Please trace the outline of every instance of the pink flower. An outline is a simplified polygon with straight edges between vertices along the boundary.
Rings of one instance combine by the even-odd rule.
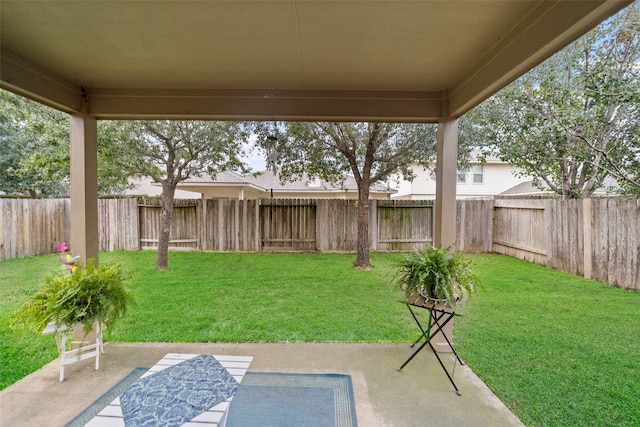
[[[62,253],[67,251],[68,247],[67,248],[66,242],[57,242],[55,245],[56,250],[58,253]]]

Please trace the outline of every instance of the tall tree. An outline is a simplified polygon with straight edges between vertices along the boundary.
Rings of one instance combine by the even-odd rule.
[[[121,195],[125,194],[126,190],[133,187],[132,179],[140,175],[135,168],[128,168],[129,164],[135,164],[141,160],[133,158],[132,153],[125,142],[130,140],[133,127],[130,122],[116,121],[98,121],[97,145],[98,155],[98,189],[100,194],[105,195]]]
[[[477,143],[487,142],[500,158],[519,167],[536,178],[537,185],[543,183],[564,198],[590,197],[596,189],[602,186],[606,176],[614,177],[627,191],[640,193],[640,4],[636,3],[601,25],[469,113],[465,119],[475,123]]]
[[[35,197],[68,197],[70,180],[70,141],[69,137],[70,121],[68,115],[4,90],[0,90],[0,192],[12,195]],[[98,145],[98,189],[100,194],[120,194],[127,186],[129,177],[127,171],[119,168],[119,159],[128,154],[119,144],[124,129],[121,122],[99,122]]]
[[[13,195],[27,195],[32,198],[41,197],[59,197],[68,195],[69,177],[69,120],[68,115],[6,91],[0,89],[0,191]]]
[[[126,132],[120,133],[122,148],[129,154],[121,159],[121,169],[136,175],[150,177],[153,181],[162,185],[162,202],[157,261],[157,269],[164,270],[168,266],[168,250],[175,193],[178,183],[204,173],[213,174],[227,170],[246,170],[241,158],[242,144],[247,139],[241,123],[184,121],[144,121],[142,122],[123,122],[129,129],[128,137]]]
[[[342,185],[348,174],[353,175],[358,187],[357,218],[357,268],[370,268],[369,243],[369,212],[370,206],[369,195],[371,185],[384,181],[394,174],[399,173],[407,179],[412,179],[414,175],[410,166],[415,162],[429,168],[435,159],[435,126],[430,124],[355,123],[301,122],[299,123],[258,123],[256,129],[260,141],[267,145],[277,141],[277,148],[267,147],[272,160],[275,156],[279,177],[284,180],[292,180],[299,179],[306,174],[311,178],[321,178],[336,185]],[[270,135],[276,139],[267,139]]]

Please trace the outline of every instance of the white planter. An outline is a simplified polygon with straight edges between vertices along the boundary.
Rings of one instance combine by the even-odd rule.
[[[99,370],[99,357],[103,350],[102,331],[100,321],[95,321],[89,334],[84,331],[84,325],[81,323],[77,323],[73,326],[72,331],[65,325],[56,326],[55,321],[51,321],[44,330],[42,334],[47,335],[55,333],[60,361],[60,381],[64,381],[64,368],[66,365],[90,358],[95,358],[95,370]],[[73,335],[74,339],[70,344],[70,349],[67,351],[67,339]]]

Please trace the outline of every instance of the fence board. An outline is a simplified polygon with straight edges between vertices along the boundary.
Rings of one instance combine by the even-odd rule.
[[[305,199],[275,199],[263,201],[260,210],[260,217],[262,233],[262,250],[269,251],[317,251],[316,234],[316,208],[316,203]]]
[[[634,238],[631,242],[631,249],[630,253],[633,258],[635,266],[632,271],[632,276],[629,283],[635,283],[635,286],[628,286],[631,288],[640,291],[640,199],[634,201],[630,199],[629,203],[632,215],[635,216],[635,224],[633,220],[629,221],[634,224],[634,230],[633,234]],[[632,254],[636,254],[635,258]]]
[[[115,199],[98,199],[99,249],[100,251],[110,251],[118,249],[136,250],[140,248],[140,234],[138,216],[138,202],[137,198],[119,198]]]
[[[582,213],[582,200],[559,200],[555,199],[549,201],[548,206],[550,210],[550,224],[552,224],[548,231],[551,242],[551,251],[548,255],[548,265],[553,268],[560,269],[575,274],[582,274],[584,270],[583,265],[584,258],[583,253],[584,247],[583,243],[584,229],[583,230],[584,223]]]
[[[317,249],[320,251],[355,251],[357,240],[357,210],[354,200],[339,200],[319,199],[317,202],[317,219],[316,223]]]
[[[618,244],[620,248],[619,260],[616,262],[620,265],[618,283],[625,283],[632,279],[632,272],[634,267],[634,263],[631,255],[632,249],[631,239],[635,232],[634,228],[635,222],[631,216],[630,205],[628,200],[623,200],[620,209],[620,213],[622,216],[621,223],[625,229],[619,234],[620,236]]]
[[[620,272],[624,270],[624,265],[622,261],[622,254],[624,251],[624,237],[626,233],[624,233],[624,214],[618,203],[614,204],[610,199],[608,202],[608,209],[611,215],[615,218],[611,226],[609,237],[609,263],[619,267],[609,271],[607,282],[615,286],[620,286]]]
[[[514,200],[510,199],[502,200],[495,200],[493,232],[493,248],[495,252],[546,265],[547,261],[547,253],[545,219],[545,205],[544,200],[534,199]]]
[[[632,263],[629,283],[635,284],[635,286],[628,286],[636,291],[640,291],[640,200],[629,200],[630,222],[633,231],[630,234],[630,256],[632,259]],[[637,254],[634,258],[633,254]]]
[[[594,241],[593,248],[594,252],[593,257],[594,262],[592,275],[595,280],[606,281],[608,266],[608,212],[606,204],[606,200],[593,200],[592,205],[593,219],[595,230],[593,234]]]
[[[199,249],[198,240],[198,216],[197,207],[200,202],[199,200],[176,200],[174,204],[171,227],[169,246],[170,250],[192,250]],[[156,250],[159,239],[159,232],[161,208],[161,200],[140,198],[138,207],[140,230],[140,249]]]
[[[54,251],[55,243],[59,241],[68,241],[68,233],[65,226],[66,210],[65,199],[0,199],[0,214],[2,219],[0,229],[0,260],[6,260],[26,256],[47,254]]]
[[[617,211],[612,205],[611,200],[607,200],[605,209],[606,209],[610,224],[607,231],[607,264],[610,266],[615,266],[616,256],[618,249],[617,247],[613,247],[617,240],[617,222],[618,218]],[[607,271],[606,282],[617,286],[616,273],[616,268],[608,268]]]
[[[461,251],[472,252],[491,252],[493,249],[493,201],[486,199],[468,199],[464,200],[458,200],[456,207],[457,212],[456,219],[456,248]]]
[[[385,251],[410,251],[423,248],[433,242],[433,203],[429,201],[400,201],[378,201],[375,212],[377,229],[375,234],[377,238],[376,250]]]

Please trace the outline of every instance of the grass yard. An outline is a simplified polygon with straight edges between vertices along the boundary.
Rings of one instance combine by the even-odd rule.
[[[640,293],[632,293],[518,260],[496,255],[473,256],[479,286],[463,317],[457,322],[455,332],[457,347],[473,370],[527,426],[640,426]]]
[[[152,342],[291,342],[295,341],[406,342],[414,338],[415,332],[405,307],[398,302],[402,297],[391,282],[395,272],[395,262],[401,259],[402,255],[372,256],[377,268],[369,271],[357,271],[352,267],[356,256],[333,254],[208,253],[201,252],[170,253],[169,269],[163,272],[155,270],[155,252],[131,252],[117,251],[100,254],[100,262],[120,262],[131,275],[130,286],[136,302],[127,315],[111,330],[105,332],[105,341]],[[61,269],[57,254],[0,262],[0,390],[57,357],[54,337],[16,334],[9,329],[7,320],[12,311],[43,283],[43,277]]]
[[[128,316],[111,331],[104,339],[133,342],[149,341],[188,342],[330,342],[401,342],[410,340],[414,332],[401,304],[395,303],[403,297],[391,283],[395,270],[394,262],[400,257],[374,257],[375,269],[368,271],[357,271],[352,267],[356,256],[331,254],[215,253],[172,253],[168,271],[155,270],[155,254],[147,252],[129,253],[113,253],[111,258],[135,267],[134,294],[137,304]]]
[[[640,294],[628,292],[507,257],[492,255],[473,255],[473,262],[480,286],[465,308],[464,315],[456,320],[455,341],[467,363],[528,426],[640,426]],[[373,254],[374,270],[357,272],[352,266],[356,256],[331,254],[170,253],[169,271],[155,271],[155,252],[115,252],[101,254],[101,262],[121,262],[131,274],[130,287],[137,302],[122,321],[104,335],[107,341],[229,342],[345,341],[350,342],[411,342],[416,336],[415,326],[405,307],[397,302],[402,296],[391,282],[402,254]],[[0,390],[57,357],[53,338],[16,334],[6,325],[9,314],[42,284],[42,278],[58,268],[57,255],[0,262]]]

